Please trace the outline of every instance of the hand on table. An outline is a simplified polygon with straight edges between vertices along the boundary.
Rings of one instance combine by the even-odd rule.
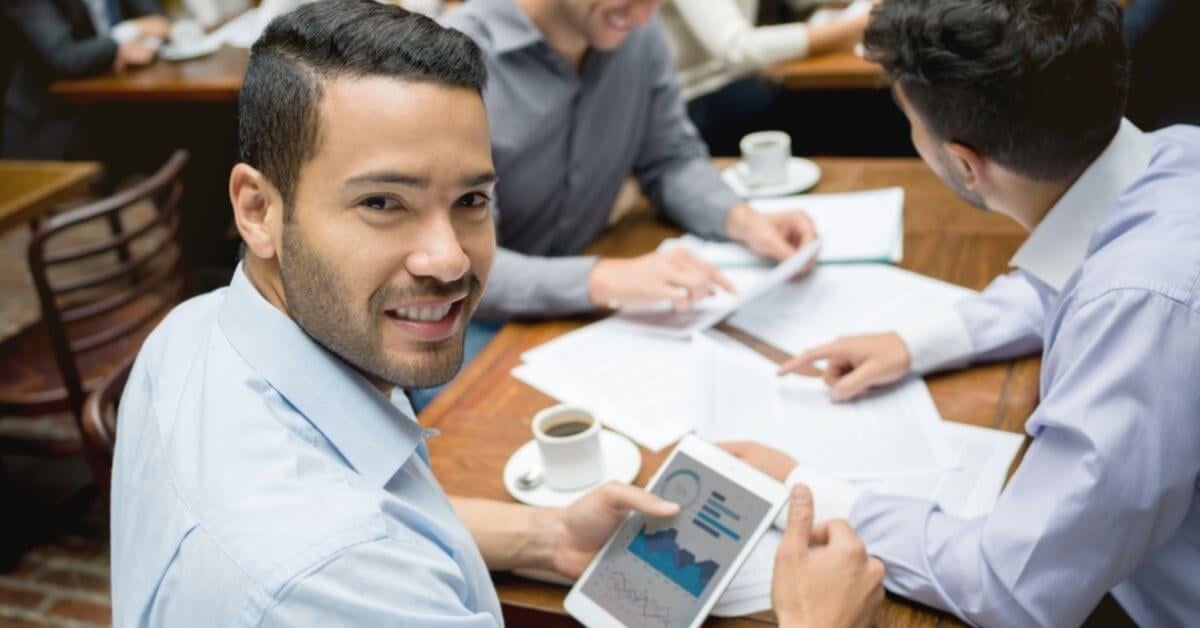
[[[808,215],[801,210],[769,214],[757,212],[745,203],[739,203],[729,213],[726,219],[726,234],[731,240],[743,243],[754,252],[777,261],[781,261],[789,257],[801,248],[814,240],[817,236],[814,225]],[[815,263],[815,258],[799,274],[807,273]]]
[[[155,38],[159,40],[166,40],[170,38],[171,30],[171,22],[164,17],[157,15],[148,15],[127,21],[136,27],[141,37],[148,38]]]
[[[128,68],[146,65],[154,60],[156,53],[155,49],[140,41],[134,40],[118,45],[113,64],[114,71],[120,72]]]
[[[681,246],[664,252],[656,252],[633,258],[621,259],[602,259],[595,266],[589,278],[588,295],[592,303],[598,307],[646,306],[669,300],[677,311],[686,311],[695,302],[714,294],[714,284],[730,292],[735,292],[734,286],[718,269]]]
[[[898,334],[893,333],[878,334],[841,338],[832,343],[811,349],[784,363],[779,370],[780,375],[807,369],[817,360],[827,360],[823,376],[831,391],[831,397],[834,402],[846,401],[862,395],[872,387],[894,382],[905,376],[910,369],[911,359],[907,346]]]
[[[865,628],[873,624],[884,597],[882,582],[885,570],[881,562],[867,554],[864,545],[844,519],[829,520],[814,529],[812,495],[808,488],[799,483],[791,493],[787,528],[776,555],[772,586],[772,603],[782,628],[810,627]]]
[[[634,511],[643,513],[651,517],[671,517],[678,513],[679,506],[640,488],[615,482],[610,482],[588,493],[566,509],[556,512],[557,522],[551,568],[557,573],[575,580],[581,575],[596,553],[624,521],[629,513]]]

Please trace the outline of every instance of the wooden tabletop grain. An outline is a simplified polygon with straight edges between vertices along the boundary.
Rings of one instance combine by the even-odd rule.
[[[210,102],[236,102],[249,58],[249,50],[224,46],[211,55],[187,61],[171,62],[160,59],[145,67],[91,77],[54,81],[49,90],[65,102],[73,104],[101,103]]]
[[[56,204],[84,194],[89,184],[101,171],[100,164],[93,162],[76,162],[0,160],[0,234],[18,225],[24,224],[41,215]]]
[[[187,61],[173,62],[158,60],[146,67],[92,77],[62,80],[52,83],[50,90],[65,102],[73,104],[106,103],[207,102],[233,102],[237,99],[249,58],[249,50],[225,46],[210,56]],[[882,68],[850,52],[843,52],[776,64],[765,70],[764,77],[787,90],[858,90],[881,89],[886,87]]]
[[[846,51],[791,61],[782,62],[769,67],[763,73],[767,80],[783,88],[791,90],[878,90],[886,88],[885,74],[882,67],[863,58],[852,52]]]
[[[522,352],[587,323],[588,319],[508,323],[491,343],[421,415],[421,422],[442,432],[428,442],[434,471],[449,494],[511,500],[502,485],[501,472],[508,457],[531,437],[530,420],[536,412],[557,402],[510,376]],[[1026,236],[1020,227],[1006,218],[969,207],[949,190],[917,159],[839,159],[816,159],[824,174],[817,192],[833,192],[901,185],[906,189],[903,268],[978,290],[1007,269],[1007,262]],[[1031,358],[926,378],[933,397],[944,419],[1020,433],[1037,401],[1039,360]],[[497,586],[507,616],[514,625],[571,625],[561,606],[566,588],[538,583],[507,574],[495,574]],[[595,252],[610,255],[632,255],[652,251],[663,238],[678,234],[644,209],[626,217],[593,247]],[[897,598],[887,601],[880,625],[929,627],[960,624],[952,618]],[[642,450],[643,464],[636,483],[643,485],[668,453]],[[771,612],[745,618],[711,621],[712,625],[731,626],[774,623]],[[784,354],[752,339],[748,342],[774,360]]]

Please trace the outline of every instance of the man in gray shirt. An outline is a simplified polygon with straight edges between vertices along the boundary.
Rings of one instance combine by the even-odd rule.
[[[671,300],[678,310],[728,284],[715,268],[682,250],[627,259],[586,257],[579,254],[603,231],[624,179],[633,172],[646,196],[666,217],[703,238],[739,240],[761,254],[781,260],[815,237],[811,222],[801,211],[769,216],[754,212],[720,181],[704,145],[687,117],[672,61],[654,15],[661,0],[472,0],[448,14],[443,22],[470,35],[484,51],[490,77],[486,102],[491,128],[494,160],[500,179],[496,192],[499,245],[492,278],[479,310],[484,317],[567,314]]]

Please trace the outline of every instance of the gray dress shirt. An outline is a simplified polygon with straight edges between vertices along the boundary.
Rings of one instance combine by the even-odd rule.
[[[470,35],[484,51],[490,76],[485,98],[491,127],[494,160],[500,179],[496,192],[499,251],[479,312],[485,316],[558,315],[592,310],[586,293],[588,277],[597,259],[578,255],[602,233],[623,181],[632,171],[649,200],[669,218],[695,234],[711,238],[724,238],[724,217],[739,200],[718,178],[706,148],[686,114],[672,61],[658,23],[634,30],[619,49],[609,52],[589,51],[580,69],[550,49],[540,32],[513,0],[472,0],[446,16],[443,22]]]

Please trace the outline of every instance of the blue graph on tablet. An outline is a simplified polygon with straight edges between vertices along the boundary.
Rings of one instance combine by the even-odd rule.
[[[697,562],[693,553],[680,547],[677,543],[678,531],[674,528],[668,528],[648,534],[644,527],[634,538],[628,547],[629,551],[680,587],[695,597],[699,597],[721,567],[717,562],[710,560]]]

